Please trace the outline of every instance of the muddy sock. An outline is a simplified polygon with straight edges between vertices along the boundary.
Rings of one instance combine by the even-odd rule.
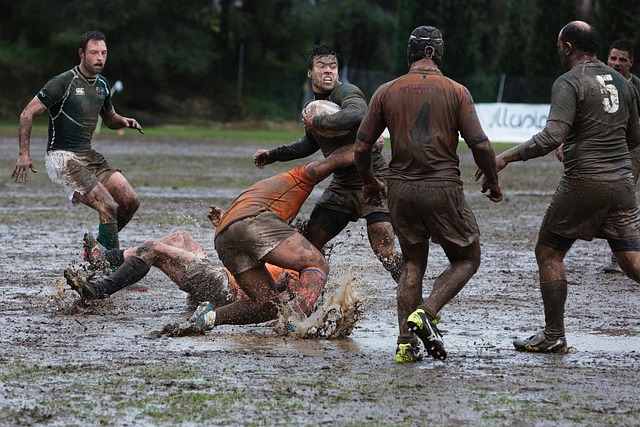
[[[311,312],[315,303],[321,294],[326,281],[326,275],[322,269],[316,267],[312,267],[304,270],[300,273],[296,308],[308,316]]]
[[[120,249],[108,249],[104,254],[105,259],[107,260],[112,267],[118,267],[122,265],[125,261],[124,256],[124,250]]]
[[[567,280],[557,280],[559,281],[541,282],[540,287],[544,306],[545,316],[545,334],[549,339],[554,340],[564,336],[565,332],[564,325],[564,317],[565,305],[567,294]]]
[[[151,267],[142,259],[136,256],[131,256],[112,274],[108,277],[103,279],[99,282],[99,286],[102,291],[107,294],[110,295],[120,290],[141,280],[149,271]]]
[[[401,275],[404,263],[403,259],[401,254],[397,254],[393,259],[385,259],[381,262],[386,270],[389,271],[394,281],[398,283]]]
[[[98,235],[96,240],[101,244],[107,249],[119,249],[118,224],[115,222],[111,223],[100,223],[98,230]]]

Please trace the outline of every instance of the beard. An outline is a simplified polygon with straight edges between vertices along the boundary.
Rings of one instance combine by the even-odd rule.
[[[83,66],[87,71],[93,75],[97,75],[100,74],[104,67],[104,63],[98,65],[96,64],[89,63],[87,60],[83,61]]]

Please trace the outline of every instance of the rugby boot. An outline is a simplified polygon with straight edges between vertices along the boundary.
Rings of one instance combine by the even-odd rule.
[[[396,362],[401,363],[408,363],[417,362],[423,360],[423,354],[418,344],[416,343],[398,343],[396,350]]]
[[[213,329],[215,322],[216,315],[215,308],[210,302],[207,301],[200,303],[200,304],[188,320],[187,323],[192,324],[197,331],[203,333],[207,330]]]
[[[423,309],[418,309],[409,315],[407,322],[410,331],[417,335],[422,341],[428,354],[435,359],[444,361],[446,359],[447,355],[441,335],[434,321],[430,320]]]
[[[92,269],[104,269],[110,267],[110,262],[105,258],[106,248],[99,243],[89,232],[85,232],[83,239],[83,259],[88,262]]]
[[[516,350],[526,352],[549,353],[555,353],[564,354],[568,352],[567,342],[564,335],[556,339],[548,339],[544,331],[541,331],[536,334],[524,340],[514,340],[513,344]]]
[[[200,304],[189,318],[185,321],[165,325],[161,333],[171,337],[180,337],[204,334],[206,330],[214,329],[216,315],[215,308],[212,304],[207,301]]]
[[[67,267],[64,272],[64,276],[69,286],[80,295],[83,300],[94,300],[108,298],[109,296],[99,283],[93,283],[83,278],[70,267]]]

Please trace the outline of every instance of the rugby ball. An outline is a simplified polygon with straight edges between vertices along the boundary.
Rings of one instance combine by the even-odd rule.
[[[337,104],[333,102],[326,100],[316,100],[307,104],[305,108],[305,112],[310,113],[314,113],[318,115],[330,115],[340,111],[341,107]],[[322,130],[315,130],[314,132],[321,136],[330,138],[341,137],[346,135],[350,132],[347,130],[343,130],[339,131],[324,129]]]

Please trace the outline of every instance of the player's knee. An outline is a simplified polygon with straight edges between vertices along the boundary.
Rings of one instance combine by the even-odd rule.
[[[128,197],[120,204],[119,209],[131,215],[133,215],[138,209],[140,205],[140,201],[138,196],[134,191],[132,194],[128,195]]]
[[[132,199],[131,200],[131,209],[133,212],[137,211],[140,205],[140,200],[137,194],[135,192],[134,195]]]
[[[329,265],[327,260],[320,250],[314,247],[315,248],[308,248],[303,252],[300,253],[297,261],[298,267],[293,267],[300,273],[309,268],[315,268],[321,270],[326,274],[329,269]]]
[[[135,251],[135,255],[143,259],[147,260],[151,260],[154,256],[157,251],[157,249],[159,242],[155,240],[147,240],[137,247]]]

